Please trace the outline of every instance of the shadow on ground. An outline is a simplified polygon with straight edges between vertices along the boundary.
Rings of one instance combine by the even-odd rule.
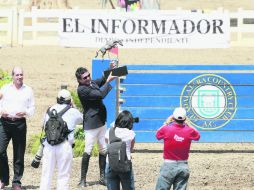
[[[27,190],[38,189],[39,187],[40,186],[28,185],[26,186],[22,186],[22,190]],[[11,185],[10,187],[6,187],[5,190],[12,190],[12,189]]]

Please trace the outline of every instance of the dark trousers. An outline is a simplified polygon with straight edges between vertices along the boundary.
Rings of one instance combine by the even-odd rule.
[[[12,138],[13,148],[13,166],[14,174],[12,184],[17,185],[21,185],[21,179],[23,175],[24,169],[24,157],[26,145],[26,134],[27,130],[26,121],[27,120],[23,119],[16,121],[10,121],[3,118],[1,118],[0,129],[0,179],[3,183],[8,184],[9,184],[9,169],[7,152],[7,148],[10,141]]]
[[[132,170],[128,172],[123,173],[119,172],[112,171],[108,163],[106,165],[106,170],[107,188],[109,190],[120,190],[120,183],[122,187],[122,190],[132,190],[134,189],[133,175]]]

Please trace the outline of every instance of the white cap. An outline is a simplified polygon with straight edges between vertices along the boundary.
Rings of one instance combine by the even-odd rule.
[[[71,100],[71,94],[68,90],[64,89],[60,90],[58,94],[58,98],[61,99],[61,98],[65,100],[63,101]]]
[[[177,108],[176,107],[173,113],[173,117],[177,120],[185,120],[186,118],[186,110],[184,108],[180,107]]]

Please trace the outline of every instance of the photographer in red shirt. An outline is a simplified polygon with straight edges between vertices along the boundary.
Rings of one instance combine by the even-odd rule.
[[[189,169],[187,160],[189,156],[190,147],[192,140],[198,141],[200,137],[199,132],[191,126],[187,124],[186,119],[186,109],[179,107],[174,110],[173,115],[169,117],[164,125],[160,128],[158,130],[155,137],[159,140],[164,139],[164,147],[163,154],[164,162],[161,168],[159,176],[157,182],[156,186],[156,190],[166,190],[170,189],[173,184],[173,190],[183,190],[187,189],[187,184],[189,176]]]

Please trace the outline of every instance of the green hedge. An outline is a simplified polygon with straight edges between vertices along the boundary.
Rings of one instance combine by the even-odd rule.
[[[77,108],[78,109],[82,112],[83,112],[83,108],[78,96],[76,92],[72,91],[71,90],[71,95],[74,103]]]
[[[77,126],[75,129],[74,133],[75,145],[73,152],[74,157],[78,157],[83,155],[84,150],[85,146],[84,139],[85,141],[85,133],[82,126]],[[93,147],[92,156],[98,156],[99,152],[98,150],[98,146],[97,144]]]
[[[1,87],[5,84],[10,83],[12,81],[12,77],[6,72],[1,69],[0,70],[0,87]]]
[[[38,134],[35,134],[37,135],[32,135],[29,140],[27,147],[28,152],[31,153],[35,155],[40,145],[40,136],[42,135]]]

